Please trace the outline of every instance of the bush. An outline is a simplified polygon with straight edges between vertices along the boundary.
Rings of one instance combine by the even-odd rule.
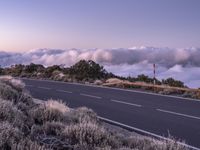
[[[23,135],[22,131],[21,133],[19,129],[12,126],[12,125],[7,122],[1,122],[0,125],[0,149],[4,150],[11,149],[12,145],[13,145],[20,142],[21,139],[23,139]]]
[[[32,111],[31,113],[35,123],[38,124],[44,124],[45,122],[52,121],[62,121],[64,120],[64,116],[63,113],[58,110],[54,109],[49,109],[43,105],[42,105],[38,107],[33,110]]]
[[[74,110],[72,110],[67,114],[66,114],[70,121],[74,123],[98,123],[99,121],[99,120],[96,113],[92,110],[85,107],[81,107]]]
[[[69,74],[74,75],[75,75],[76,79],[80,81],[84,80],[87,81],[91,79],[93,80],[98,79],[105,78],[105,77],[107,73],[105,69],[103,67],[91,60],[85,61],[87,60],[81,60],[75,64],[74,65],[70,67],[69,72]]]
[[[53,150],[50,148],[48,148],[44,146],[39,145],[37,142],[32,141],[29,139],[26,139],[22,140],[17,143],[12,144],[11,149],[12,150]]]
[[[16,106],[14,106],[12,102],[7,101],[0,99],[0,121],[7,121],[11,123],[15,126],[20,127],[18,128],[22,128],[24,127],[24,123],[27,119],[27,117],[19,110],[18,110]]]
[[[33,101],[31,96],[23,91],[24,89],[24,83],[15,79],[13,79],[10,77],[1,77],[0,80],[0,98],[2,98],[2,99],[14,102],[16,104],[20,102],[24,103],[29,106],[32,105],[33,105]]]
[[[7,100],[13,101],[17,101],[19,99],[20,95],[20,93],[16,90],[14,89],[10,86],[4,83],[0,82],[0,97]]]
[[[65,124],[61,123],[63,122],[57,122],[53,121],[51,122],[47,122],[42,125],[36,125],[32,126],[31,132],[31,136],[34,137],[35,137],[40,134],[42,134],[54,136],[60,136],[62,132],[63,132],[65,128]]]
[[[184,93],[185,92],[177,89],[173,89],[167,88],[165,89],[158,89],[158,93],[160,94],[167,95],[171,95],[175,94],[175,95],[179,94],[180,95]]]
[[[108,146],[115,148],[119,147],[119,146],[114,136],[110,135],[104,128],[96,124],[90,123],[79,123],[79,124],[67,126],[65,129],[62,134],[62,138],[65,140],[69,140],[69,143],[72,145],[86,145],[91,148],[94,147],[100,147],[102,148]]]
[[[36,124],[43,124],[49,121],[64,121],[66,120],[66,116],[64,115],[65,113],[70,111],[70,110],[67,106],[62,103],[57,102],[57,101],[50,100],[42,104],[38,107],[37,107],[31,111],[32,116]]]
[[[187,150],[187,148],[178,144],[175,139],[170,141],[166,140],[161,140],[161,141],[153,139],[142,137],[142,138],[138,136],[137,138],[135,137],[131,137],[127,138],[123,141],[124,147],[130,148],[131,149],[152,150]]]
[[[60,111],[63,113],[69,112],[70,111],[69,107],[65,106],[67,105],[61,101],[57,101],[53,100],[49,99],[51,100],[46,101],[44,104],[47,109],[59,110]]]
[[[21,80],[19,80],[15,79],[10,76],[2,76],[1,78],[0,76],[0,81],[7,84],[7,85],[11,85],[10,86],[18,91],[22,91],[24,89],[25,85]]]
[[[174,87],[185,87],[184,83],[178,80],[176,80],[172,78],[166,78],[168,79],[163,79],[162,82],[162,84],[164,84]]]

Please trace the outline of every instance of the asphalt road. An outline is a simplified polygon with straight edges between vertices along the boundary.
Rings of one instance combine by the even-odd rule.
[[[188,144],[200,148],[200,101],[196,100],[191,100],[174,97],[163,96],[161,95],[151,94],[144,92],[123,90],[111,88],[106,88],[76,84],[59,82],[49,81],[22,79],[26,84],[26,88],[29,90],[33,97],[39,99],[46,100],[50,98],[58,100],[59,99],[63,100],[68,106],[73,108],[76,107],[85,106],[91,108],[100,116],[116,122],[136,128],[161,136],[168,137],[170,133],[170,135],[178,139],[184,140]]]

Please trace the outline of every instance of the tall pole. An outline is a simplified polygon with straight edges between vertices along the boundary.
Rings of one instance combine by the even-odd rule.
[[[154,77],[154,81],[153,82],[155,86],[156,83],[156,64],[153,64],[153,69]]]

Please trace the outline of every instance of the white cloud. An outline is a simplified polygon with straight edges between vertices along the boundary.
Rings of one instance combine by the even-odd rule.
[[[160,79],[169,77],[173,77],[180,80],[184,81],[188,85],[192,87],[200,87],[200,48],[175,49],[165,48],[143,47],[134,47],[127,49],[122,48],[120,49],[87,49],[83,50],[79,49],[69,49],[65,50],[55,49],[39,49],[31,50],[25,53],[16,53],[0,52],[0,65],[4,67],[9,66],[13,64],[21,64],[19,63],[28,64],[32,62],[45,65],[46,66],[57,64],[58,65],[63,64],[66,66],[72,65],[83,58],[87,60],[91,59],[105,66],[106,69],[118,75],[125,76],[132,75],[130,76],[135,76],[142,73],[153,77],[152,64],[157,63],[157,77]]]

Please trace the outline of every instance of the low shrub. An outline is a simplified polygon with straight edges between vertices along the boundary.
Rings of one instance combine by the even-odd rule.
[[[74,123],[89,123],[87,122],[98,123],[99,121],[99,120],[96,113],[92,110],[85,107],[79,107],[79,108],[72,110],[67,114],[65,115],[67,115],[69,120]]]
[[[53,121],[51,122],[47,122],[42,125],[33,125],[31,131],[31,136],[34,137],[35,137],[40,134],[44,134],[50,136],[48,135],[53,136],[60,136],[62,132],[63,132],[65,128],[65,124],[61,123],[63,122],[57,122]]]
[[[66,127],[61,136],[65,140],[69,140],[69,143],[72,145],[86,145],[91,148],[94,147],[100,147],[102,148],[108,146],[115,148],[119,147],[118,142],[115,138],[115,137],[108,133],[103,127],[96,124],[90,123],[79,123],[79,124],[67,126]]]
[[[24,123],[27,119],[27,117],[19,110],[18,110],[16,106],[14,106],[12,102],[7,101],[0,99],[0,121],[8,121],[8,122],[13,124],[13,125],[18,127],[20,128],[24,128]]]
[[[63,121],[65,117],[63,113],[60,111],[56,109],[52,109],[45,107],[46,106],[41,104],[40,106],[35,108],[32,111],[31,109],[31,114],[30,112],[32,118],[33,118],[35,123],[38,124],[43,124],[49,121]]]
[[[20,131],[18,128],[16,128],[9,123],[7,122],[1,122],[0,125],[0,149],[3,150],[7,150],[11,149],[12,145],[13,145],[20,142],[21,139],[23,139],[23,133],[21,132]]]
[[[10,76],[2,76],[1,78],[0,76],[0,81],[6,83],[7,85],[11,85],[10,86],[18,91],[20,91],[24,90],[25,85],[21,80],[15,79]]]
[[[57,101],[53,100],[49,99],[51,100],[46,101],[44,104],[47,109],[57,110],[62,112],[63,113],[69,112],[70,111],[69,107],[65,106],[67,105],[61,101]]]
[[[25,138],[27,139],[24,139],[20,141],[17,143],[12,144],[11,149],[12,150],[53,150],[53,149],[45,147],[45,146],[40,145],[36,142],[29,140],[31,139]]]
[[[180,94],[184,93],[180,90],[178,90],[167,88],[169,89],[162,89],[157,93],[161,94],[166,95],[178,94]]]
[[[0,96],[2,99],[9,100],[15,102],[19,99],[20,95],[20,93],[16,90],[11,87],[12,86],[5,84],[7,83],[0,82]]]
[[[20,103],[20,102],[24,103],[29,106],[34,104],[31,96],[27,93],[23,91],[18,89],[20,87],[21,89],[21,86],[17,87],[19,86],[12,84],[8,81],[5,82],[5,81],[0,78],[0,98],[2,98],[2,99],[14,102],[16,104]],[[17,83],[15,80],[15,84]],[[8,84],[9,83],[11,84]]]
[[[187,148],[186,147],[181,145],[177,143],[177,140],[173,139],[175,140],[164,140],[158,141],[160,140],[151,139],[146,137],[142,137],[138,136],[139,137],[131,137],[127,138],[124,140],[123,141],[124,147],[132,149],[145,150],[187,150]],[[172,139],[171,137],[168,138]]]

